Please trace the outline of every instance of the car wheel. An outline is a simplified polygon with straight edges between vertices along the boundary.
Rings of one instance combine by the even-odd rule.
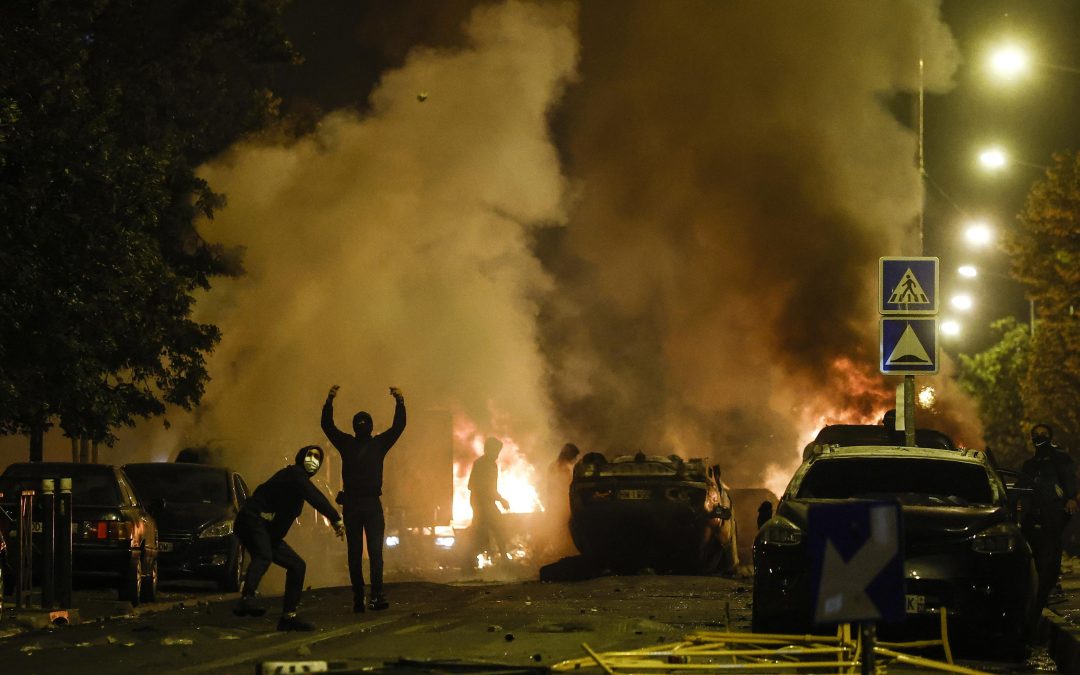
[[[140,602],[151,603],[155,601],[156,597],[158,581],[158,562],[156,557],[150,565],[150,570],[143,580],[139,592],[139,596]]]
[[[135,556],[130,563],[128,572],[122,581],[119,590],[119,599],[128,601],[134,606],[138,606],[140,601],[142,588],[143,572],[141,556]]]
[[[222,576],[218,581],[218,586],[221,591],[226,592],[236,592],[240,590],[243,578],[244,564],[244,550],[242,546],[237,545],[234,553]]]

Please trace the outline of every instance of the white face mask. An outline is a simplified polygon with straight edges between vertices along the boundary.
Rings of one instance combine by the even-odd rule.
[[[321,465],[321,460],[318,455],[310,451],[305,457],[303,461],[303,465],[305,470],[308,475],[314,475],[318,470]]]

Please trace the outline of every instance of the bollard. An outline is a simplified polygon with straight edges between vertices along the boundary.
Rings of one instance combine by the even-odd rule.
[[[19,496],[17,530],[18,562],[16,573],[16,587],[15,600],[17,608],[27,608],[29,604],[33,582],[32,538],[33,522],[32,517],[34,490],[21,490]]]
[[[72,511],[72,481],[70,477],[60,478],[56,509],[57,516],[55,536],[56,542],[56,571],[59,601],[60,609],[70,609],[72,604],[72,548],[73,534]]]
[[[55,479],[46,478],[42,480],[41,489],[41,507],[42,539],[41,549],[43,554],[41,584],[41,605],[43,609],[50,610],[54,608],[55,596]]]

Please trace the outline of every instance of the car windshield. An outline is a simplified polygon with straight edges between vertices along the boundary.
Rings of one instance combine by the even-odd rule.
[[[59,477],[72,477],[72,505],[116,506],[121,504],[120,493],[113,472],[106,467],[100,466],[67,466],[62,469],[56,469],[39,466],[13,465],[8,468],[0,479],[0,489],[6,502],[16,502],[18,493],[23,490],[33,490],[40,495],[42,478],[51,478],[55,480],[59,489]]]
[[[798,489],[797,498],[841,499],[862,498],[895,498],[910,505],[961,505],[994,503],[994,494],[987,471],[979,464],[930,458],[889,458],[851,457],[819,460],[809,467]]]
[[[141,499],[149,501],[162,499],[167,502],[188,503],[202,503],[222,505],[228,505],[228,472],[197,466],[186,466],[182,464],[163,464],[126,465],[124,468]]]

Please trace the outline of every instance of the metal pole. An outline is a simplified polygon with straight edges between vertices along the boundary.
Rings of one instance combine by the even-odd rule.
[[[915,375],[904,375],[904,413],[905,435],[905,445],[909,447],[915,447],[916,443],[915,422]]]
[[[57,498],[56,547],[56,566],[58,581],[59,604],[62,609],[70,609],[72,604],[72,493],[72,481],[70,477],[60,478],[59,491]]]
[[[860,625],[860,634],[862,646],[862,650],[861,669],[862,675],[874,675],[875,669],[875,653],[876,627],[873,622],[862,622]]]
[[[16,576],[16,608],[28,608],[33,581],[32,545],[32,519],[34,490],[21,490],[19,496],[19,510],[17,526],[18,556],[18,566]]]
[[[42,544],[43,558],[41,584],[42,589],[41,600],[42,609],[50,610],[54,607],[55,593],[55,479],[43,479],[41,489],[42,501],[41,506],[42,532],[43,540]]]

